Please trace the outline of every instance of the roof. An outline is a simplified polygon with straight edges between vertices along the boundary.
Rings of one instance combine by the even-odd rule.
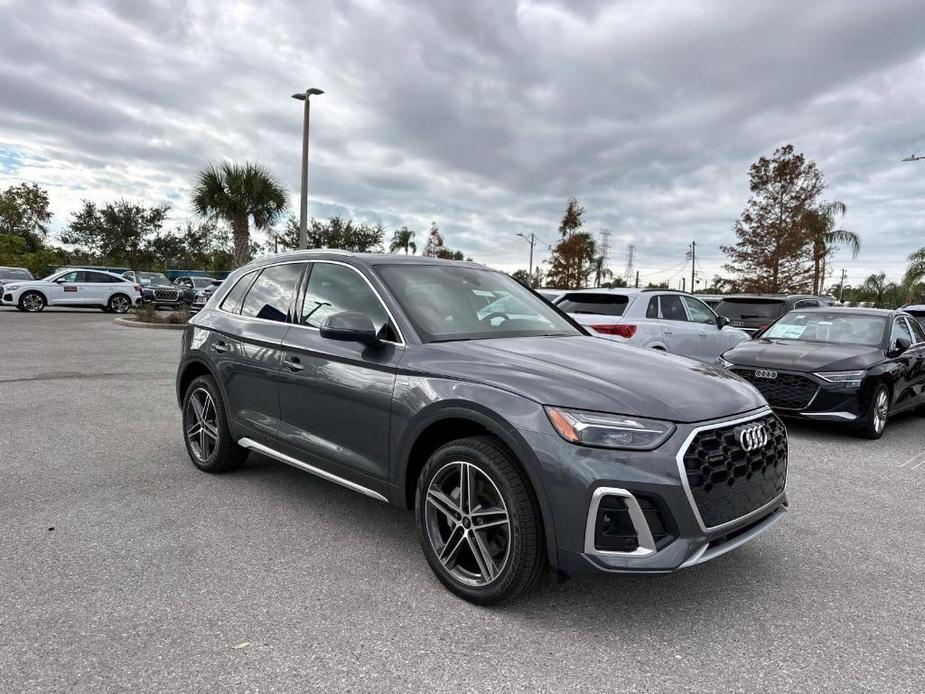
[[[336,249],[309,249],[302,250],[289,251],[256,259],[248,265],[258,266],[282,260],[343,259],[350,258],[367,265],[405,264],[412,265],[443,265],[453,267],[458,267],[462,264],[483,269],[491,269],[471,261],[452,260],[402,254],[376,253],[359,253]]]
[[[666,288],[634,288],[620,287],[618,288],[592,288],[569,290],[557,290],[564,293],[573,294],[592,294],[596,293],[613,294],[629,296],[633,296],[645,293],[659,292],[698,297],[700,295],[694,295],[684,291]]]
[[[846,307],[830,306],[828,307],[818,307],[799,309],[797,310],[802,313],[830,313],[834,312],[858,315],[870,315],[889,316],[896,313],[902,313],[902,310],[875,308],[853,307]]]
[[[819,295],[800,293],[787,294],[779,293],[769,293],[765,294],[759,293],[737,293],[731,294],[716,295],[724,299],[737,298],[760,299],[773,299],[777,300],[798,299],[809,299],[832,300],[828,297]]]

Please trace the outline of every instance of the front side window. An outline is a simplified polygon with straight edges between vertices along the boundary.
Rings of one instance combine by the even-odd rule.
[[[55,280],[56,282],[73,283],[80,281],[80,277],[84,274],[78,271],[71,271],[59,276]]]
[[[715,314],[701,301],[692,297],[682,297],[682,298],[688,309],[692,322],[706,324],[716,324]]]
[[[795,340],[836,344],[851,344],[875,347],[882,344],[886,321],[885,317],[838,312],[826,312],[813,310],[805,312],[799,311],[792,311],[776,322],[761,335],[761,339]]]
[[[681,297],[677,295],[660,295],[660,300],[661,318],[666,320],[687,322],[688,318],[681,300]]]
[[[294,295],[296,287],[303,265],[302,263],[289,263],[265,268],[257,278],[247,294],[241,309],[241,316],[281,322],[288,321],[290,303]]]
[[[439,342],[511,337],[580,335],[584,334],[554,308],[504,273],[480,268],[421,264],[417,265],[381,265],[376,269],[425,342]]]
[[[890,341],[890,346],[895,347],[898,339],[901,338],[907,339],[910,345],[916,342],[913,338],[911,331],[908,324],[904,318],[896,318],[893,323],[892,331]]]
[[[312,267],[301,311],[301,324],[319,329],[327,317],[340,312],[356,312],[368,316],[381,339],[396,341],[397,336],[389,321],[385,308],[362,276],[352,268],[332,263],[314,262]]]

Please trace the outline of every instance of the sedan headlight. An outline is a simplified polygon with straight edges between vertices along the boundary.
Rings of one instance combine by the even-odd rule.
[[[824,372],[813,373],[815,376],[823,380],[836,385],[840,385],[846,388],[852,388],[860,386],[865,374],[863,369],[858,371]]]
[[[728,360],[721,356],[718,356],[715,361],[715,365],[724,369],[728,369],[734,366],[734,363]]]
[[[13,291],[20,289],[20,285],[16,284],[5,284],[7,285],[2,285],[4,290]]]
[[[545,407],[546,412],[553,426],[562,438],[574,444],[595,447],[641,450],[651,450],[658,447],[668,439],[675,429],[672,423],[631,416],[573,410],[554,407]]]

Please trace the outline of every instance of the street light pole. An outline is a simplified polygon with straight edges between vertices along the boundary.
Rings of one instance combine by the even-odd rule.
[[[304,101],[303,131],[301,179],[300,222],[298,248],[303,249],[307,248],[307,206],[309,135],[310,113],[310,96],[324,94],[322,90],[315,88],[309,88],[303,93],[292,94],[292,98]]]
[[[516,235],[526,240],[530,244],[529,263],[529,281],[532,286],[533,280],[533,251],[536,238],[534,234],[530,233],[529,237],[522,233],[517,233]]]

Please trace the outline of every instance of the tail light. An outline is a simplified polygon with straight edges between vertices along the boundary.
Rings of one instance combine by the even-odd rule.
[[[762,323],[758,325],[758,330],[761,331],[765,330],[768,326],[768,324],[766,323]]]
[[[134,284],[133,286],[136,291],[141,292],[141,286],[138,284]]]
[[[599,325],[593,325],[589,326],[595,331],[602,334],[610,335],[614,335],[628,339],[633,337],[637,330],[637,326],[632,324],[622,324],[606,325],[603,324]]]

